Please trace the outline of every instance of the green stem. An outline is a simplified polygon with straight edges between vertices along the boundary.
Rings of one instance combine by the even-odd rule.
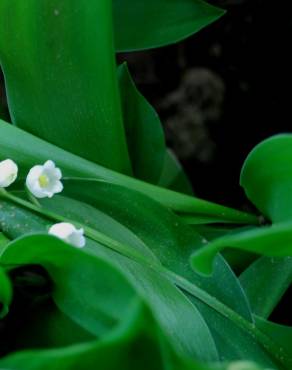
[[[283,363],[285,354],[288,358],[289,356],[282,351],[276,343],[258,329],[253,322],[249,322],[236,312],[208,293],[186,279],[167,269],[157,262],[150,259],[124,244],[119,242],[96,230],[74,220],[69,220],[62,216],[35,205],[13,195],[2,189],[0,191],[0,198],[8,200],[23,207],[54,221],[63,222],[70,222],[79,227],[83,228],[85,235],[89,238],[118,253],[147,267],[164,276],[179,288],[187,292],[194,297],[200,300],[226,318],[234,322],[238,327],[246,332],[253,337],[256,337],[258,341],[263,347],[267,351],[279,362]]]

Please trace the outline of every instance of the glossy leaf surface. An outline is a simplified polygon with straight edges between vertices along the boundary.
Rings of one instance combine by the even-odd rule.
[[[79,0],[46,1],[30,0],[26,1],[18,0],[2,0],[0,6],[0,62],[4,73],[10,112],[13,124],[50,142],[92,161],[124,173],[131,173],[122,120],[116,76],[112,30],[112,1],[104,0],[95,1]]]
[[[128,69],[125,63],[118,68],[118,74],[123,114],[129,153],[130,155],[134,176],[140,179],[153,183],[157,183],[161,175],[166,149],[164,138],[164,133],[158,116],[154,109],[146,100],[137,89]]]
[[[247,294],[251,307],[252,311],[254,314],[267,319],[279,302],[281,298],[292,282],[292,257],[278,258],[274,258],[262,257],[249,266],[240,276],[240,281],[246,294]]]
[[[113,4],[114,12],[115,41],[117,51],[123,51],[147,49],[161,46],[177,42],[197,32],[201,29],[217,19],[224,14],[224,11],[208,4],[204,1],[200,0],[149,0],[145,2],[141,0],[114,0]]]
[[[233,248],[240,249],[272,257],[281,257],[292,256],[292,226],[291,222],[287,222],[240,232],[233,235],[229,234],[223,237],[216,239],[196,252],[192,257],[192,266],[198,271],[204,274],[210,274],[212,271],[212,266],[214,258],[218,252],[228,247]],[[276,243],[278,247],[275,248]]]
[[[253,149],[247,158],[242,169],[241,176],[241,184],[245,191],[247,196],[266,217],[273,222],[284,222],[292,219],[292,203],[291,199],[292,185],[292,174],[290,166],[292,159],[292,134],[284,134],[272,137],[262,142]]]
[[[247,223],[258,224],[258,219],[253,215],[238,211],[197,198],[182,194],[147,183],[135,179],[110,170],[74,155],[29,134],[0,120],[0,160],[9,157],[17,162],[20,168],[20,176],[25,176],[30,167],[37,163],[43,163],[49,158],[53,160],[62,169],[64,176],[97,179],[104,180],[114,184],[118,184],[143,193],[175,211],[187,213],[193,213],[201,216],[204,215],[214,217],[222,222]]]

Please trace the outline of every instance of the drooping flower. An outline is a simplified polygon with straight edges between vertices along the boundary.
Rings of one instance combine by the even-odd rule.
[[[51,198],[54,194],[59,193],[63,190],[63,185],[61,181],[62,175],[61,170],[55,166],[55,164],[52,160],[48,160],[42,165],[37,165],[31,168],[27,176],[26,181],[26,185],[28,189],[35,197],[39,198],[43,198],[47,197]]]
[[[9,186],[16,180],[18,172],[18,168],[16,164],[13,160],[9,159],[7,159],[0,162],[0,186],[1,188],[5,188]]]
[[[52,225],[49,230],[49,234],[53,235],[59,238],[76,247],[81,248],[85,246],[86,242],[86,240],[84,236],[84,231],[82,228],[78,229],[74,228],[76,227],[70,223],[64,222],[63,222]]]

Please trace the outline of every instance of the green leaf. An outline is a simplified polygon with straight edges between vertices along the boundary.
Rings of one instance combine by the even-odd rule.
[[[250,319],[250,312],[242,290],[234,276],[221,259],[217,259],[216,272],[212,279],[205,279],[195,275],[189,268],[187,263],[189,255],[201,242],[195,232],[185,225],[175,216],[156,203],[139,195],[119,187],[104,183],[97,184],[96,189],[81,183],[79,189],[72,187],[72,181],[67,181],[65,185],[66,192],[72,196],[78,194],[79,199],[85,199],[96,207],[108,213],[133,231],[144,242],[166,267],[193,282],[241,314],[245,318]],[[257,360],[265,363],[267,360],[259,347],[250,338],[227,319],[215,313],[213,309],[193,297],[189,297],[203,315],[211,330],[217,345],[225,359],[233,360],[241,355],[243,359],[248,355],[250,359]],[[95,212],[88,205],[58,196],[51,200],[41,201],[44,207],[81,222],[85,221],[89,225],[101,231],[107,232],[106,228],[108,223],[108,229],[112,229],[111,235],[115,235],[115,229],[109,221],[102,221],[105,215],[99,211]],[[133,281],[139,290],[139,277],[143,285],[151,277],[146,275],[137,265]],[[96,253],[102,253],[94,245],[88,244],[92,251]],[[118,260],[116,255],[108,254],[111,261]],[[153,284],[153,292],[157,291],[158,281]],[[235,334],[238,340],[234,343],[231,339]],[[122,264],[124,273],[126,265],[124,260]]]
[[[100,179],[127,187],[147,195],[175,211],[215,217],[223,222],[246,223],[258,223],[257,218],[253,215],[238,211],[197,198],[182,194],[147,183],[138,180],[110,170],[81,158],[61,149],[0,120],[0,159],[10,158],[17,162],[20,168],[20,176],[25,177],[32,165],[43,162],[50,158],[62,169],[64,176],[69,177],[80,177],[85,178]]]
[[[72,247],[57,239],[50,236],[36,235],[21,238],[11,243],[1,256],[0,263],[8,267],[12,264],[39,264],[47,270],[54,283],[53,297],[58,307],[76,322],[90,332],[97,335],[105,333],[119,323],[129,311],[135,301],[135,293],[126,281],[122,274],[123,273],[134,287],[139,296],[149,304],[154,315],[179,353],[187,355],[197,356],[203,360],[216,359],[216,351],[207,326],[194,306],[167,280],[150,269],[140,266],[92,241],[92,248],[95,248],[95,253],[88,253]],[[119,271],[112,267],[112,263],[119,267]],[[195,331],[199,336],[192,336]]]
[[[276,342],[280,345],[280,348],[287,353],[290,357],[289,362],[291,368],[292,365],[292,350],[291,346],[292,338],[292,327],[285,326],[281,325],[265,320],[261,317],[255,316],[256,324],[259,329],[263,332],[269,336]]]
[[[76,249],[53,237],[46,235],[36,235],[25,237],[12,242],[3,253],[0,260],[2,266],[32,264],[39,264],[47,270],[54,284],[53,297],[58,307],[69,315],[75,322],[94,335],[98,336],[106,332],[122,319],[123,315],[126,313],[131,301],[135,295],[132,289],[128,285],[123,277],[117,271],[100,259],[92,258]],[[99,299],[94,299],[94,297],[99,297]]]
[[[124,319],[124,321],[113,331],[99,341],[93,341],[89,342],[57,349],[23,351],[11,354],[0,360],[0,368],[7,367],[11,370],[55,370],[73,370],[77,368],[92,370],[96,369],[96,364],[104,370],[113,370],[117,369],[126,370],[148,369],[157,370],[229,370],[233,369],[242,370],[265,370],[262,367],[247,361],[243,361],[230,364],[200,364],[189,359],[184,358],[178,355],[169,344],[167,339],[156,324],[151,314],[144,305],[138,303],[133,309]]]
[[[247,196],[266,217],[273,222],[280,222],[292,220],[292,199],[291,195],[292,189],[292,178],[290,165],[292,160],[292,134],[285,134],[272,137],[262,142],[253,149],[247,158],[242,169],[240,182],[244,189]]]
[[[151,261],[154,263],[159,263],[158,259],[150,250],[139,236],[127,227],[127,222],[120,223],[111,216],[112,212],[108,215],[100,210],[80,201],[62,196],[55,196],[54,199],[44,199],[40,201],[41,204],[44,208],[63,216],[70,220],[75,220],[103,233],[120,242],[127,245],[146,256]]]
[[[243,292],[236,279],[222,259],[218,258],[216,262],[216,268],[214,276],[210,279],[202,278],[192,272],[187,263],[190,253],[201,244],[202,240],[195,232],[181,222],[178,217],[168,211],[155,202],[127,189],[105,183],[97,183],[95,187],[82,183],[78,185],[78,181],[66,181],[65,186],[65,192],[84,200],[107,213],[121,222],[139,237],[159,259],[164,266],[199,286],[211,295],[235,310],[248,320],[251,320],[249,308]],[[227,360],[233,360],[240,357],[252,359],[264,363],[268,363],[267,357],[258,345],[253,342],[248,334],[243,332],[229,320],[214,311],[214,307],[210,307],[194,296],[187,296],[199,310],[210,328],[220,355]],[[65,215],[70,219],[76,219],[80,222],[87,220],[87,224],[92,226],[99,230],[107,231],[102,225],[106,224],[114,231],[109,235],[115,235],[115,231],[110,222],[102,220],[104,216],[100,211],[96,213],[86,211],[88,205],[58,196],[51,200],[41,201],[44,207]],[[132,268],[129,273],[137,287],[144,286],[146,280],[153,279],[149,274],[145,276],[145,272],[136,265],[134,279],[131,274]],[[111,261],[118,260],[115,254],[104,251]],[[160,283],[154,281],[152,291],[159,295],[157,288]],[[100,249],[88,243],[94,253],[101,253]],[[126,274],[128,264],[123,261],[121,266]],[[235,334],[237,338],[236,343],[232,339]]]
[[[10,113],[14,124],[37,136],[83,157],[118,171],[127,173],[131,172],[122,120],[116,75],[112,29],[112,2],[107,0],[92,1],[82,0],[69,0],[42,2],[38,0],[2,0],[0,6],[0,62],[4,73]]]
[[[272,258],[262,257],[249,266],[240,276],[240,281],[250,303],[252,311],[254,314],[264,318],[268,318],[292,282],[292,258],[290,257],[275,259],[277,258]]]
[[[226,248],[234,248],[252,252],[272,257],[281,257],[292,256],[292,226],[291,222],[286,222],[264,227],[248,230],[234,234],[228,234],[220,238],[216,239],[194,253],[191,259],[192,266],[201,273],[209,275],[212,271],[213,261],[217,253]],[[276,244],[278,248],[274,248]]]
[[[118,74],[124,121],[126,132],[128,147],[132,165],[134,176],[140,179],[153,183],[157,183],[161,174],[166,149],[163,130],[158,115],[152,107],[140,93],[137,89],[131,76],[126,64],[122,64],[118,69]]]
[[[158,185],[175,191],[190,195],[194,195],[193,192],[192,186],[183,169],[181,165],[175,156],[175,154],[170,150],[165,151],[164,163]]]
[[[144,297],[155,313],[156,317],[178,350],[181,350],[181,340],[188,331],[180,329],[185,327],[176,316],[181,303],[177,302],[172,306],[173,299],[165,293],[172,291],[175,297],[178,293],[174,288],[173,284],[181,288],[192,302],[201,311],[211,330],[220,354],[220,359],[231,360],[240,358],[253,360],[271,366],[272,362],[261,347],[260,342],[272,357],[278,358],[284,363],[286,358],[273,344],[270,340],[257,331],[253,323],[248,321],[244,312],[245,308],[244,295],[236,281],[228,269],[217,269],[221,274],[215,279],[206,279],[204,283],[204,290],[188,280],[166,269],[152,260],[141,258],[136,263],[136,250],[121,245],[117,250],[114,243],[108,244],[108,239],[101,239],[104,245],[88,240],[86,250],[105,258],[111,263],[115,263],[122,273],[126,275],[140,295]],[[193,306],[192,318],[185,326],[189,328],[190,323],[200,325],[201,317]],[[227,304],[230,296],[231,307],[238,307],[239,314],[231,309],[220,301],[221,296]],[[72,318],[72,303],[62,309]],[[216,291],[216,284],[224,288],[216,292],[214,296],[207,291]],[[187,231],[187,225],[181,231],[183,236]],[[189,344],[194,340],[185,338]],[[183,264],[179,263],[178,267],[183,267]],[[233,340],[235,334],[238,341]],[[22,209],[21,212],[31,213]],[[38,212],[44,212],[43,207]],[[179,312],[185,311],[180,307]],[[198,336],[201,344],[202,337]],[[194,316],[197,320],[193,323]],[[186,260],[185,266],[189,266]],[[188,319],[188,315],[182,319]],[[126,254],[126,258],[121,256]],[[86,320],[86,316],[81,317]],[[212,348],[209,343],[208,348]],[[170,224],[172,222],[166,219]],[[172,231],[176,229],[171,227]],[[259,340],[258,344],[255,339]]]
[[[224,11],[209,4],[201,0],[148,0],[147,2],[130,0],[114,0],[113,4],[114,12],[115,41],[117,51],[126,51],[146,49],[157,47],[177,42],[197,32],[223,15]]]
[[[202,245],[204,241],[201,236],[182,222],[178,217],[156,202],[139,193],[120,186],[103,182],[94,182],[86,181],[70,180],[65,182],[64,193],[72,198],[78,199],[110,215],[119,222],[122,223],[140,238],[156,256],[164,266],[196,283],[241,313],[248,318],[251,318],[247,306],[245,299],[240,289],[237,281],[228,267],[223,260],[219,258],[216,262],[216,276],[210,279],[203,278],[192,271],[188,263],[189,257],[191,253]],[[63,209],[71,213],[72,206],[69,200],[66,207],[63,202]],[[52,207],[52,202],[45,202],[49,209]],[[222,280],[225,279],[224,287],[222,287]],[[238,297],[234,301],[234,296]]]
[[[99,341],[91,341],[86,343],[82,343],[57,349],[24,351],[12,354],[1,360],[0,361],[1,367],[5,366],[12,370],[19,370],[20,368],[26,370],[51,370],[56,369],[69,370],[78,368],[91,370],[96,369],[97,363],[100,369],[108,370],[121,369],[127,370],[148,369],[191,369],[205,370],[203,367],[192,367],[184,366],[185,361],[177,356],[155,323],[152,316],[149,312],[141,303],[134,306],[130,313],[123,318],[123,322],[110,333]]]

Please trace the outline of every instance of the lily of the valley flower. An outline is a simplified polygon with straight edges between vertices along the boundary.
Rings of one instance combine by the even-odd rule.
[[[31,168],[27,176],[26,181],[26,185],[28,189],[35,197],[39,198],[43,198],[47,197],[51,198],[54,194],[59,193],[63,190],[63,186],[61,182],[62,174],[60,169],[56,167],[54,161],[48,160],[42,165],[37,165]]]
[[[86,240],[84,236],[84,231],[81,227],[81,229],[76,229],[75,226],[70,223],[64,222],[63,222],[52,225],[49,230],[49,234],[53,235],[59,238],[76,247],[81,248],[85,246]]]
[[[0,188],[5,188],[9,186],[16,180],[18,172],[18,168],[15,162],[10,159],[7,159],[0,162]]]

